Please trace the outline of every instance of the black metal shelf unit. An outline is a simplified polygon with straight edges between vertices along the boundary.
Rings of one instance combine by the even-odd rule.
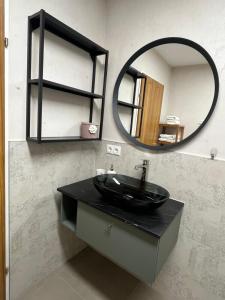
[[[42,137],[42,112],[43,88],[47,88],[59,91],[81,96],[89,100],[90,102],[89,122],[92,122],[94,99],[99,99],[102,101],[101,106],[99,133],[99,137],[92,140],[101,140],[103,123],[105,98],[108,61],[108,51],[68,26],[47,13],[43,10],[41,10],[37,13],[28,17],[28,30],[27,53],[27,98],[26,121],[26,137],[27,141],[37,142],[37,143],[73,141],[83,141],[91,139],[85,139],[78,136],[60,137]],[[82,90],[47,80],[43,78],[44,41],[45,30],[50,32],[79,48],[80,48],[89,53],[93,63],[92,74],[92,81],[91,92]],[[32,32],[38,28],[40,28],[39,43],[39,54],[38,79],[31,79]],[[30,137],[31,106],[31,91],[32,85],[36,85],[38,88],[37,123],[37,137]],[[96,94],[94,92],[95,88],[96,64],[97,56],[105,55],[104,73],[102,95]]]
[[[133,96],[132,103],[127,102],[118,100],[118,105],[126,107],[131,109],[131,113],[130,130],[130,135],[132,135],[133,121],[134,110],[136,109],[140,109],[143,113],[143,106],[137,105],[135,105],[135,101],[137,85],[137,80],[140,79],[144,79],[146,78],[144,73],[142,73],[136,69],[130,66],[126,72],[126,74],[130,75],[133,79],[134,83]],[[140,136],[135,136],[136,138]],[[141,116],[142,118],[142,114],[141,112]]]

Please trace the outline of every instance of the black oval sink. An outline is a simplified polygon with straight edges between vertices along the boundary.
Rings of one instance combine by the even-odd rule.
[[[116,174],[110,175],[99,175],[93,178],[94,184],[97,189],[104,197],[103,199],[110,202],[111,204],[124,207],[128,209],[142,210],[147,208],[152,209],[156,208],[160,206],[169,199],[170,195],[167,190],[155,184],[147,182],[142,182],[142,181],[128,176]]]

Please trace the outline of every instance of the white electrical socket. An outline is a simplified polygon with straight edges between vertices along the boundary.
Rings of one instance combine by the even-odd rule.
[[[121,146],[115,145],[114,146],[114,155],[120,156],[121,154]]]
[[[121,155],[121,146],[114,145],[110,144],[107,144],[107,147],[106,152],[109,154],[113,155],[117,155],[117,156]]]
[[[107,143],[107,147],[106,151],[108,154],[112,154],[113,156],[114,152],[114,145],[108,144]]]

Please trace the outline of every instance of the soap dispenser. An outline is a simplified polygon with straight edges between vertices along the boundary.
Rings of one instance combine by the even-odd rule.
[[[107,170],[107,174],[116,174],[116,170],[115,172],[114,168],[112,163],[111,166],[109,170]]]

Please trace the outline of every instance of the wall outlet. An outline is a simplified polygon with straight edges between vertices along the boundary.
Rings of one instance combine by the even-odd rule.
[[[112,154],[113,156],[114,152],[114,145],[108,144],[107,143],[107,147],[106,151],[108,154]]]
[[[116,155],[120,156],[121,154],[121,146],[115,145],[114,146],[114,155]]]
[[[106,154],[107,153],[113,155],[117,155],[117,156],[121,155],[121,146],[109,144],[107,144]]]

